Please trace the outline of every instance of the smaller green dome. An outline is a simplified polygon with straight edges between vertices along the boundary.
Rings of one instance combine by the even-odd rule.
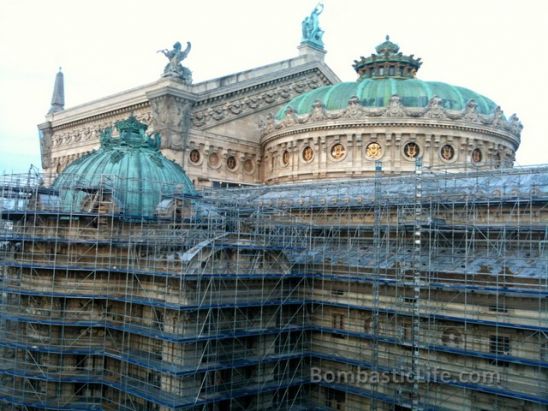
[[[160,138],[157,133],[153,138],[145,134],[147,126],[137,120],[133,115],[126,120],[117,122],[115,126],[119,133],[119,138],[112,138],[112,129],[108,128],[101,134],[101,148],[82,157],[71,163],[54,181],[53,188],[58,189],[63,208],[75,211],[83,211],[85,198],[98,189],[112,193],[112,199],[120,211],[129,216],[153,216],[162,197],[177,195],[197,195],[193,185],[182,168],[162,155],[160,151]]]

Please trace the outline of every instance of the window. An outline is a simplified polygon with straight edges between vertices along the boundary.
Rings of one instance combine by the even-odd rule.
[[[332,317],[332,327],[338,329],[344,329],[344,315],[340,314],[333,314]]]
[[[343,410],[345,401],[346,393],[330,389],[327,389],[325,395],[325,403],[327,407],[332,408],[338,410]]]
[[[338,289],[332,289],[331,291],[331,295],[336,296],[340,296],[344,295],[344,290]]]
[[[497,336],[491,335],[490,338],[489,349],[490,353],[499,356],[506,356],[510,355],[510,338],[506,336]],[[494,365],[504,366],[508,366],[508,362],[496,359],[489,362]]]
[[[340,314],[333,314],[332,317],[332,328],[342,330],[344,330],[344,315]],[[337,333],[333,333],[333,336],[337,338],[346,338],[346,336],[342,334]]]
[[[489,307],[489,311],[494,312],[503,313],[507,313],[508,311],[507,307],[506,306],[503,302],[498,302],[500,303],[490,305]]]

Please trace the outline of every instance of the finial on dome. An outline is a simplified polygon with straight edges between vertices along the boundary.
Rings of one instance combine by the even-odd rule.
[[[417,71],[420,67],[422,63],[420,58],[416,59],[413,55],[407,56],[402,54],[399,50],[399,46],[390,40],[390,36],[387,34],[384,42],[375,47],[376,53],[368,57],[361,57],[361,59],[354,62],[353,67],[360,76],[360,78],[382,78],[386,77],[405,78],[411,78],[415,77]]]

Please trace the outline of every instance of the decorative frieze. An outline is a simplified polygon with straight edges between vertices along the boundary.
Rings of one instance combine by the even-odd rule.
[[[325,120],[348,119],[373,119],[377,122],[390,121],[395,119],[432,120],[441,120],[454,123],[460,126],[488,127],[493,129],[497,129],[512,135],[518,144],[521,131],[523,127],[515,113],[506,120],[499,106],[491,115],[483,115],[478,110],[477,103],[473,100],[468,101],[464,109],[460,111],[450,110],[443,107],[441,98],[433,96],[425,108],[404,107],[398,95],[393,95],[390,99],[388,106],[383,108],[373,107],[365,107],[361,105],[359,99],[355,96],[349,99],[347,107],[340,110],[326,110],[320,101],[316,101],[313,105],[311,113],[300,116],[297,115],[292,107],[288,107],[281,121],[275,121],[272,116],[267,117],[260,125],[262,136],[266,136],[274,131],[298,125],[307,125]]]
[[[282,104],[294,97],[305,92],[327,84],[331,84],[321,73],[317,72],[305,73],[307,77],[293,84],[287,81],[265,90],[263,88],[255,90],[254,94],[243,93],[236,99],[227,100],[223,97],[222,102],[209,104],[199,103],[194,109],[191,116],[192,127],[200,129],[210,127],[224,121],[229,121],[240,116],[250,114],[277,105]]]

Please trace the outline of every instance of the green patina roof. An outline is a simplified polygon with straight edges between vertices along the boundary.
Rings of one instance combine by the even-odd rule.
[[[463,110],[470,99],[476,100],[480,114],[492,114],[497,106],[493,101],[468,89],[440,82],[424,81],[414,78],[398,78],[388,77],[383,78],[364,79],[356,82],[344,82],[329,86],[322,87],[303,94],[293,99],[280,108],[276,116],[278,120],[284,118],[286,110],[290,107],[299,115],[310,113],[315,102],[319,100],[327,110],[334,110],[346,108],[350,99],[354,96],[358,97],[362,105],[366,107],[387,107],[391,96],[398,95],[402,104],[407,107],[426,107],[430,99],[434,96],[441,98],[445,108],[453,110]]]
[[[126,214],[136,216],[152,216],[162,197],[177,195],[197,195],[194,187],[182,168],[162,155],[159,149],[159,134],[152,139],[145,134],[146,126],[132,116],[128,119],[115,124],[120,134],[119,138],[112,138],[111,129],[106,129],[101,136],[101,148],[84,156],[70,164],[54,181],[53,187],[59,190],[61,202],[64,208],[76,211],[82,210],[84,200],[90,193],[99,188],[112,192],[112,196],[117,206]]]

